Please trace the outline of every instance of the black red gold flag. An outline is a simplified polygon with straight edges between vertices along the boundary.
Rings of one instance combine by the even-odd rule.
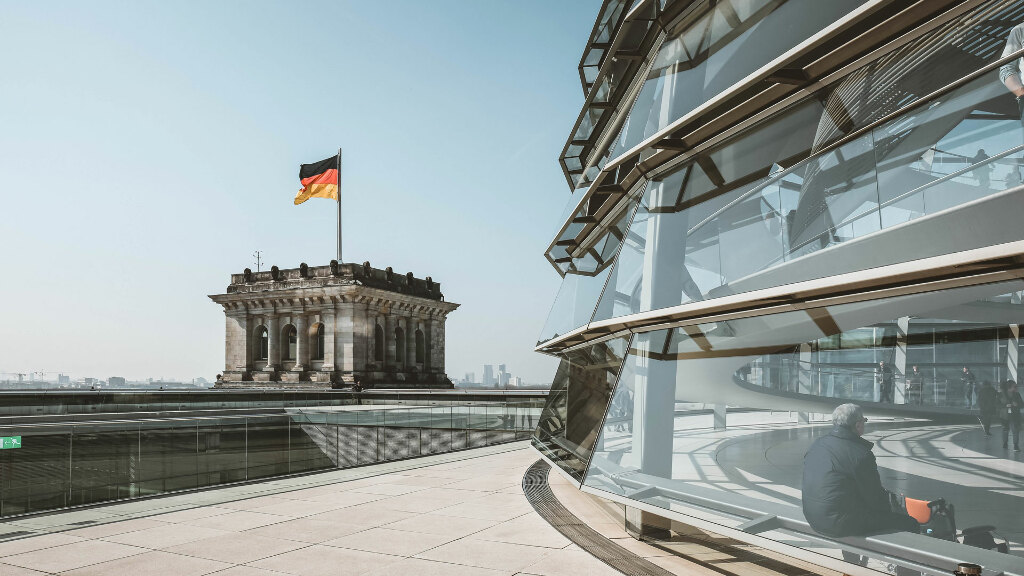
[[[315,163],[300,165],[300,183],[303,187],[297,194],[294,200],[295,205],[301,204],[310,198],[327,198],[337,200],[339,187],[338,156],[334,156]]]

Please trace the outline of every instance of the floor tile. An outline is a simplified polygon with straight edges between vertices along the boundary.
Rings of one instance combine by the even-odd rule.
[[[482,501],[483,493],[458,490],[452,490],[445,488],[428,488],[414,493],[390,498],[379,502],[380,506],[397,510],[420,513],[430,512],[453,505],[474,501]]]
[[[90,539],[97,539],[124,533],[138,531],[161,526],[167,526],[167,523],[145,518],[134,519],[117,522],[110,522],[98,525],[62,532],[67,535]]]
[[[276,496],[259,496],[261,497],[248,498],[230,502],[226,502],[218,504],[219,507],[225,508],[229,508],[233,510],[250,510],[270,506],[276,504],[287,503],[291,500],[285,498],[281,498]]]
[[[497,542],[467,539],[460,539],[417,555],[419,558],[499,570],[520,570],[539,561],[543,557],[553,552],[552,549]]]
[[[279,502],[267,506],[248,510],[252,512],[278,515],[293,518],[305,517],[345,507],[335,502],[314,502],[298,500],[287,500],[279,499]]]
[[[494,570],[476,567],[413,558],[409,558],[385,566],[371,572],[366,576],[507,576],[513,573],[507,570]]]
[[[241,564],[287,552],[309,545],[308,543],[264,537],[247,532],[222,535],[164,548],[165,552],[197,557],[234,564]]]
[[[356,492],[394,496],[407,494],[419,491],[425,488],[421,486],[414,486],[395,484],[374,484],[365,486],[353,488],[352,491]]]
[[[265,514],[247,511],[237,511],[224,514],[191,520],[183,523],[193,526],[236,532],[247,530],[288,520],[292,518],[278,515]]]
[[[0,576],[46,576],[46,573],[33,570],[17,566],[0,563]]]
[[[86,541],[86,539],[70,535],[66,533],[54,533],[8,541],[0,543],[0,558],[32,551]]]
[[[45,572],[63,572],[77,568],[148,552],[146,549],[98,540],[88,540],[51,548],[44,549],[2,558],[4,563],[33,569]]]
[[[231,564],[204,559],[155,551],[92,565],[62,573],[67,576],[118,576],[122,575],[139,576],[200,576],[231,567]]]
[[[393,530],[386,528],[374,528],[324,542],[325,545],[347,548],[406,557],[414,555],[454,540],[453,536],[409,532]]]
[[[474,539],[495,541],[516,544],[545,547],[559,549],[569,545],[570,541],[537,515],[529,515],[498,524],[469,536]]]
[[[526,507],[493,506],[488,503],[487,497],[473,501],[454,505],[434,510],[433,513],[441,515],[499,521],[505,521],[526,514],[533,514],[532,508]]]
[[[357,506],[343,508],[309,517],[308,519],[336,522],[361,526],[368,528],[389,524],[416,516],[414,513],[390,509],[381,506],[379,502],[374,502]]]
[[[203,506],[194,508],[172,511],[174,512],[162,513],[148,517],[153,520],[165,522],[180,523],[187,522],[203,518],[235,512],[231,509],[214,506]]]
[[[461,538],[490,527],[497,523],[493,521],[436,515],[437,514],[422,514],[385,525],[389,529],[447,536],[454,538]]]
[[[301,518],[252,529],[241,533],[308,543],[318,543],[338,538],[367,529],[367,526],[334,521],[330,522],[311,518]]]
[[[215,573],[215,576],[284,576],[286,573],[268,570],[244,565],[240,565],[220,571]]]
[[[401,557],[321,545],[314,545],[250,563],[252,566],[303,576],[357,576],[383,567],[388,564],[401,560]]]
[[[537,562],[523,568],[523,572],[540,576],[621,576],[621,573],[584,551],[572,550],[557,550]]]
[[[152,549],[160,549],[197,540],[229,534],[227,531],[176,524],[164,524],[164,525],[144,530],[119,534],[103,538],[106,541]]]
[[[328,492],[318,492],[304,496],[301,500],[311,502],[324,502],[332,505],[331,509],[345,507],[355,506],[384,499],[391,496],[386,495],[348,491],[336,489]]]

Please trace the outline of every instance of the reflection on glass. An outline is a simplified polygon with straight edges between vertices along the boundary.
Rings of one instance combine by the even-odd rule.
[[[624,212],[616,224],[605,231],[603,237],[594,244],[583,256],[573,259],[569,271],[565,276],[538,341],[543,342],[585,325],[590,321],[599,298],[607,280],[611,264],[622,242],[626,228],[634,210],[630,209]]]
[[[1018,240],[1017,224],[1006,219],[1018,202],[1010,195],[1019,193],[1024,140],[1017,104],[994,70],[830,149],[830,143],[998,57],[1003,44],[984,29],[1008,30],[1007,19],[1023,10],[1017,1],[988,4],[855,72],[821,93],[652,182],[641,202],[593,320],[599,320],[842,273]],[[954,41],[958,57],[945,59]],[[981,20],[989,27],[963,25]]]
[[[863,4],[865,0],[833,0],[826,2],[811,0],[747,0],[712,3],[711,8],[698,19],[687,21],[664,42],[615,144],[612,156],[624,153],[718,94],[727,90],[763,66]]]
[[[801,486],[805,454],[813,441],[831,432],[833,408],[852,401],[869,417],[864,438],[875,443],[874,454],[884,488],[908,498],[932,501],[942,498],[955,505],[958,527],[992,524],[1010,543],[1010,553],[1024,552],[1024,497],[1015,489],[1024,483],[1024,468],[1011,445],[1004,450],[999,432],[1011,420],[995,415],[994,392],[1022,372],[1018,321],[1024,320],[1024,281],[1013,281],[710,323],[640,334],[631,341],[584,483],[588,486],[725,526],[799,544],[820,553],[840,558],[845,545],[809,527],[803,514]],[[922,535],[915,545],[963,561],[978,559],[978,548],[951,542],[937,543]],[[854,545],[890,559],[908,553],[878,542],[857,541]],[[892,397],[882,394],[887,371],[891,371]],[[761,527],[755,519],[775,515],[771,524]]]
[[[566,353],[560,364],[533,437],[533,445],[566,472],[579,480],[583,478],[610,396],[612,386],[617,377],[626,346],[626,340],[619,338]]]

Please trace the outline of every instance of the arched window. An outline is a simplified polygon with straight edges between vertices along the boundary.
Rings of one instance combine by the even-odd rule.
[[[395,329],[396,352],[396,362],[400,364],[404,363],[405,359],[405,337],[403,329],[399,327]]]
[[[415,344],[416,364],[422,364],[425,362],[425,343],[423,331],[418,328],[415,333]]]
[[[269,352],[269,336],[267,328],[264,325],[257,328],[255,337],[256,359],[264,361],[268,360]]]
[[[384,330],[379,324],[375,324],[374,335],[374,360],[377,362],[384,362],[384,351],[385,343]]]
[[[289,325],[284,328],[286,345],[284,348],[285,355],[284,360],[288,361],[292,361],[296,360],[297,350],[297,331],[295,327],[291,325]]]
[[[324,360],[325,352],[325,332],[323,323],[318,323],[316,329],[316,336],[313,360]]]

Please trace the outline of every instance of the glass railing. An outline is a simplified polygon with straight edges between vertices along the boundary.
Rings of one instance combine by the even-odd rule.
[[[505,402],[425,406],[401,406],[382,402],[369,405],[285,408],[281,414],[271,414],[164,418],[83,422],[58,422],[0,426],[1,437],[19,439],[18,447],[0,450],[0,517],[4,517],[117,500],[147,496],[278,476],[357,466],[528,439],[539,417],[544,399],[537,397]]]

